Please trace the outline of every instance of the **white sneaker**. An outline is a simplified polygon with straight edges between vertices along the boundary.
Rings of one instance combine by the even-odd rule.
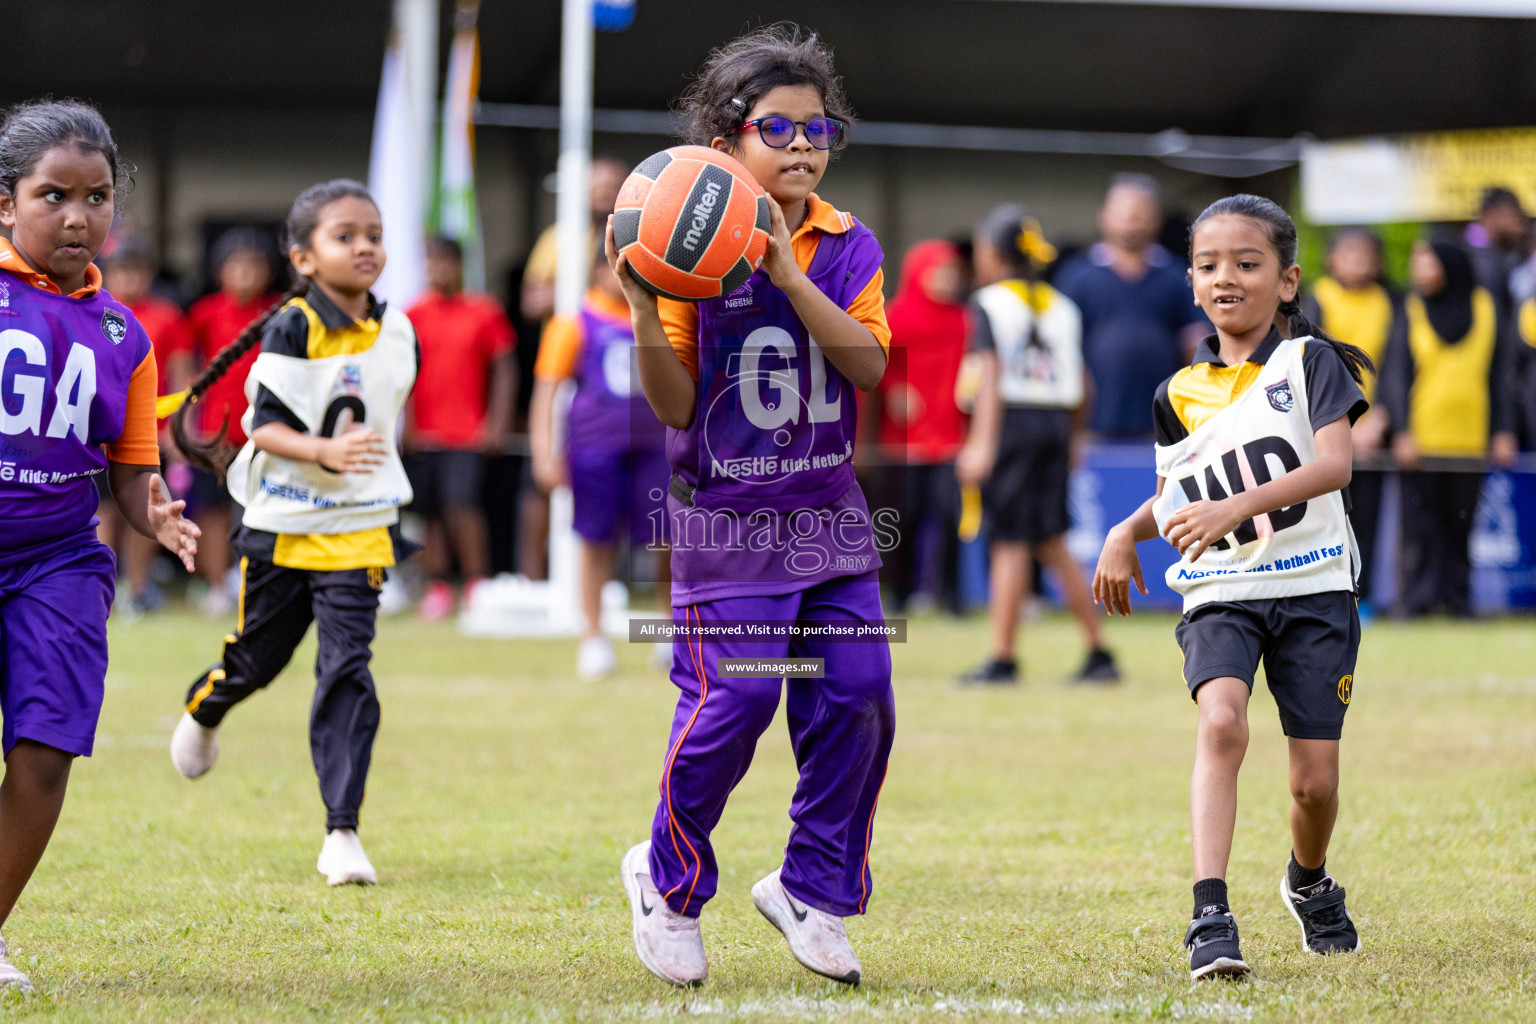
[[[667,672],[671,670],[674,660],[674,651],[672,642],[654,643],[651,657],[652,665],[656,670]]]
[[[34,991],[33,986],[28,977],[10,962],[7,945],[0,937],[0,989],[11,988],[28,994]]]
[[[583,639],[578,648],[576,671],[578,678],[584,681],[593,681],[611,675],[618,665],[612,644],[606,636],[599,635]]]
[[[189,713],[184,712],[177,724],[171,739],[170,750],[172,762],[179,774],[188,779],[196,779],[207,773],[216,763],[219,753],[218,730],[200,725]]]
[[[647,840],[630,848],[621,860],[621,878],[632,909],[632,935],[635,948],[641,962],[653,975],[675,986],[694,986],[703,983],[709,973],[698,920],[673,912],[661,897],[650,878],[648,860],[651,843]]]
[[[845,984],[858,985],[861,978],[860,964],[847,939],[843,919],[803,904],[785,890],[780,880],[781,868],[774,871],[752,887],[753,904],[785,937],[796,960],[812,971]]]
[[[237,609],[238,601],[236,594],[222,586],[210,586],[200,605],[201,614],[208,618],[223,618],[234,614]]]
[[[365,853],[354,829],[338,828],[330,831],[327,835],[317,862],[317,871],[326,875],[329,886],[346,884],[377,884],[376,871]]]

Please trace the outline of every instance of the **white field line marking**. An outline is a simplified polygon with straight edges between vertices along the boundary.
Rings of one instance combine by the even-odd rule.
[[[930,1003],[906,999],[877,1002],[858,998],[842,999],[789,996],[768,999],[754,998],[732,1003],[716,999],[697,999],[684,1004],[631,1006],[621,1011],[622,1017],[638,1019],[736,1017],[760,1017],[790,1019],[971,1017],[980,1015],[1033,1020],[1068,1020],[1091,1016],[1193,1020],[1247,1020],[1253,1018],[1254,1008],[1224,999],[1208,1002],[1167,1001],[1141,996],[1128,999],[1084,999],[1032,1000],[997,998],[941,998]]]

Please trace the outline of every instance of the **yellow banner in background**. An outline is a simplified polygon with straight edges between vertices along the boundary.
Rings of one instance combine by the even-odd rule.
[[[1516,192],[1528,210],[1536,209],[1536,127],[1466,131],[1309,143],[1303,147],[1301,170],[1303,206],[1306,219],[1315,225],[1474,220],[1483,189],[1498,185]]]

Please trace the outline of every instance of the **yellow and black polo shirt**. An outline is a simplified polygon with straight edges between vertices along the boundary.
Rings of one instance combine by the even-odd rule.
[[[1157,444],[1164,446],[1177,443],[1236,400],[1259,378],[1260,370],[1283,340],[1278,330],[1274,329],[1244,362],[1230,367],[1221,360],[1217,334],[1208,335],[1198,344],[1192,364],[1176,372],[1159,386],[1154,397],[1153,419]],[[1302,356],[1307,400],[1313,431],[1346,415],[1352,425],[1370,406],[1337,351],[1326,342],[1306,340]]]

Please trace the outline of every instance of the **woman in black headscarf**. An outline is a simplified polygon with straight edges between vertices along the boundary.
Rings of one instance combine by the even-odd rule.
[[[1453,615],[1471,615],[1469,540],[1485,464],[1507,466],[1516,458],[1515,415],[1508,328],[1492,294],[1476,284],[1471,257],[1459,246],[1447,241],[1418,242],[1409,264],[1412,289],[1389,344],[1380,392],[1396,433],[1392,448],[1402,470],[1402,609],[1410,616],[1445,608]]]

